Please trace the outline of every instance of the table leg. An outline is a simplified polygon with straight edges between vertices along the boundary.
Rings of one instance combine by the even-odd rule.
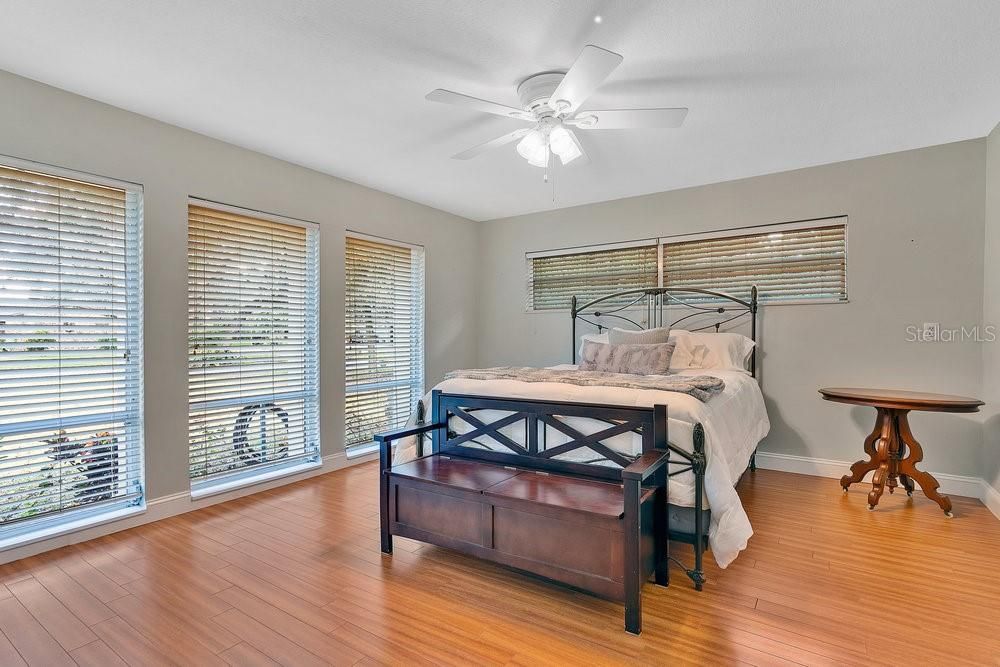
[[[878,468],[879,462],[875,445],[880,439],[887,424],[888,415],[885,410],[878,408],[875,426],[872,432],[864,441],[864,450],[869,459],[856,461],[850,468],[851,474],[843,476],[840,482],[846,494],[850,485],[861,481],[867,473]]]
[[[906,491],[908,496],[912,496],[915,487],[912,480],[906,475],[901,473],[899,476],[900,482]]]
[[[952,504],[949,497],[941,494],[937,491],[939,483],[933,476],[926,472],[918,470],[915,466],[922,461],[923,456],[922,447],[913,435],[908,423],[906,412],[902,412],[899,417],[898,423],[899,434],[908,451],[907,456],[899,462],[900,476],[909,482],[908,492],[912,493],[913,482],[918,483],[925,496],[937,503],[949,518],[952,517]]]
[[[880,436],[874,445],[875,456],[872,461],[877,464],[872,479],[872,489],[868,495],[868,510],[874,510],[883,494],[887,480],[894,485],[893,466],[892,456],[894,452],[898,451],[898,438],[897,423],[893,411],[880,409]]]

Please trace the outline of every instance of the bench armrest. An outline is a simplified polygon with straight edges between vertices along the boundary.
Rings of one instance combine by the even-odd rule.
[[[652,451],[644,454],[629,465],[623,470],[622,475],[624,480],[635,480],[641,483],[645,481],[669,461],[669,451]]]
[[[401,428],[374,435],[375,441],[381,444],[391,442],[403,438],[429,432],[439,427],[439,424],[430,423],[426,424]]]
[[[384,472],[388,470],[391,466],[391,448],[393,441],[412,436],[418,435],[432,431],[442,426],[433,422],[425,424],[401,428],[374,435],[374,439],[378,443],[380,456],[380,470]]]

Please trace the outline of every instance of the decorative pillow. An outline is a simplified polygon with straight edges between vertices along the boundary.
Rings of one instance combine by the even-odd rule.
[[[691,368],[746,371],[746,363],[756,343],[747,337],[737,333],[679,332],[675,331],[677,347],[671,366],[674,371]],[[675,341],[675,335],[670,338]]]
[[[653,344],[669,342],[670,330],[670,326],[643,330],[629,330],[618,328],[612,328],[609,332],[609,343],[614,344]]]
[[[603,333],[588,333],[581,336],[580,346],[578,349],[578,355],[582,357],[583,351],[583,346],[587,341],[591,341],[599,343],[609,343],[609,334],[607,331]]]
[[[670,368],[672,372],[676,372],[690,368],[692,361],[692,348],[690,332],[684,330],[672,329],[669,341],[675,343],[676,347],[671,359]]]
[[[675,346],[673,342],[653,344],[605,344],[585,340],[579,366],[580,370],[643,375],[665,375],[669,373],[670,362]]]

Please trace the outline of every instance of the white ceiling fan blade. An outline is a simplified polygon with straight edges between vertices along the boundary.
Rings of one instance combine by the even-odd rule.
[[[467,107],[479,111],[496,115],[523,120],[535,120],[532,116],[522,110],[493,102],[442,89],[436,89],[426,95],[426,100]]]
[[[583,130],[661,128],[675,128],[681,126],[688,112],[688,108],[661,108],[657,109],[592,110],[583,111],[575,118],[566,122]]]
[[[466,160],[473,158],[485,152],[504,145],[511,143],[520,139],[530,132],[532,128],[523,128],[471,148],[452,156],[453,159]]]
[[[550,98],[550,105],[559,112],[571,113],[578,108],[624,59],[622,55],[591,45],[584,47],[580,55],[566,74]]]

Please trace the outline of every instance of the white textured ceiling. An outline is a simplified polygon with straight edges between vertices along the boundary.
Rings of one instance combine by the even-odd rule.
[[[478,220],[647,193],[983,136],[1000,120],[1000,2],[989,0],[668,1],[548,0],[227,0],[5,0],[0,10],[0,68],[245,147]],[[582,137],[592,161],[557,171],[553,188],[509,146],[467,162],[452,161],[449,155],[522,126],[515,121],[424,101],[426,92],[441,87],[516,106],[515,85],[534,72],[568,67],[588,42],[621,53],[625,61],[590,101],[593,108],[685,106],[691,110],[682,129],[590,132]]]

